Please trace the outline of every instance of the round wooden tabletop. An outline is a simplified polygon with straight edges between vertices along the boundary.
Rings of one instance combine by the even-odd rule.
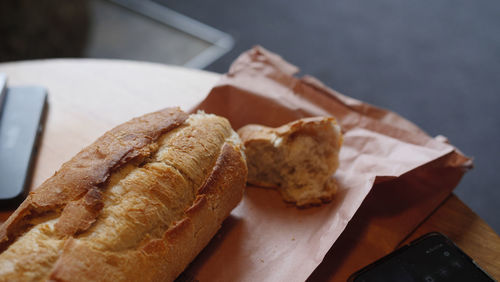
[[[48,91],[48,112],[31,183],[31,189],[39,186],[45,179],[49,177],[66,161],[109,129],[134,117],[167,107],[179,106],[186,111],[203,99],[219,78],[219,74],[197,70],[151,63],[115,60],[69,59],[54,59],[0,64],[0,72],[8,75],[8,86],[31,85],[44,86]]]
[[[220,78],[219,74],[196,70],[150,63],[113,60],[59,59],[0,64],[0,73],[5,73],[8,77],[8,86],[37,85],[47,88],[49,96],[49,104],[48,113],[31,184],[32,189],[38,186],[49,177],[66,161],[109,129],[134,117],[166,107],[178,106],[187,111],[201,101]],[[448,235],[495,277],[500,277],[500,264],[496,258],[499,252],[500,238],[490,227],[455,197],[453,195],[415,231],[408,235],[408,239],[430,231],[441,231]],[[357,248],[349,249],[349,244],[345,244],[350,255],[347,264],[343,261],[341,269],[336,272],[331,270],[336,263],[336,256],[327,255],[323,262],[311,276],[311,280],[333,281],[341,277],[345,278],[363,264],[370,263],[363,261],[369,245],[359,244]],[[11,212],[1,212],[0,222],[4,221]],[[333,247],[344,248],[342,237]],[[357,232],[348,226],[344,233]]]

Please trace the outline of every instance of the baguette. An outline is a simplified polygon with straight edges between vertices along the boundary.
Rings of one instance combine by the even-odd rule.
[[[331,201],[337,190],[336,182],[332,176],[338,167],[339,163],[339,153],[343,138],[340,128],[333,117],[314,117],[301,119],[276,128],[272,128],[260,125],[247,125],[239,129],[238,132],[244,144],[248,168],[248,183],[260,186],[277,188],[285,201],[303,207],[320,204]]]
[[[66,163],[27,198],[0,228],[0,281],[173,281],[214,236],[223,221],[242,198],[247,172],[246,164],[240,140],[226,119],[217,116],[200,113],[188,115],[177,108],[170,108],[134,119],[109,131]]]

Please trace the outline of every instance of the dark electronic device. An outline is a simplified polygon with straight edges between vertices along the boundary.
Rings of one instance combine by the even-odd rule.
[[[486,281],[495,281],[468,256],[461,250],[449,239],[445,236],[439,233],[434,232],[423,236],[418,239],[386,256],[358,271],[351,276],[348,281],[357,282],[384,281],[385,282],[398,281],[418,281],[429,282],[452,281],[473,281],[477,282]]]
[[[38,141],[42,131],[44,118],[47,107],[47,93],[45,89],[40,87],[5,87],[4,99],[0,114],[0,209],[11,209],[17,207],[26,196],[30,185],[32,168],[36,154]]]
[[[6,86],[7,79],[5,75],[1,74],[0,75],[0,118],[2,112],[4,100],[5,100]]]

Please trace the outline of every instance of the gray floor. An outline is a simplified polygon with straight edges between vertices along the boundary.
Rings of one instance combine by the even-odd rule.
[[[178,11],[231,34],[237,42],[233,51],[207,68],[224,73],[238,54],[256,44],[260,44],[269,49],[278,53],[301,68],[303,73],[314,75],[333,88],[348,95],[397,112],[416,123],[433,136],[442,134],[466,154],[474,158],[475,168],[466,174],[455,193],[500,234],[500,189],[497,185],[500,153],[500,77],[500,2],[491,0],[426,0],[420,1],[398,0],[380,0],[364,1],[342,0],[333,1],[313,0],[309,1],[289,0],[267,1],[219,0],[211,1],[155,0]]]
[[[498,209],[500,202],[500,190],[496,185],[497,180],[500,134],[500,77],[500,2],[491,0],[466,1],[436,0],[413,1],[389,0],[357,1],[348,0],[330,1],[313,0],[309,1],[222,0],[206,1],[156,0],[168,7],[231,34],[236,40],[235,48],[206,69],[224,73],[237,55],[256,44],[260,44],[284,57],[301,68],[303,73],[311,74],[342,93],[397,112],[416,123],[433,136],[442,134],[467,155],[474,158],[475,168],[466,174],[455,193],[500,234],[500,221]],[[118,55],[122,58],[140,59],[177,64],[181,64],[205,47],[195,40],[189,48],[179,48],[176,44],[194,38],[184,37],[176,31],[157,39],[148,45],[162,46],[162,50],[146,52],[147,58],[141,56],[141,42],[123,42],[123,49],[109,51],[107,42],[116,40],[97,33],[92,39],[103,43],[88,50],[88,57],[112,57]],[[126,31],[104,8],[93,13],[102,15],[108,27]]]

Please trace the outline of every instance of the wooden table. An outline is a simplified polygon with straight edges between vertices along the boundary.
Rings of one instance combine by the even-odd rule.
[[[169,106],[177,105],[187,110],[203,99],[219,78],[219,74],[177,67],[147,63],[111,60],[44,60],[16,63],[0,64],[0,72],[8,74],[9,86],[22,85],[41,85],[47,87],[49,92],[49,112],[43,137],[40,146],[31,187],[37,187],[63,163],[74,155],[83,147],[111,128],[134,117]],[[400,244],[406,243],[429,231],[438,231],[444,233],[473,258],[488,272],[495,278],[500,279],[500,237],[480,218],[455,196],[451,195],[443,204]],[[342,281],[351,273],[372,261],[377,257],[368,255],[373,243],[356,242],[355,237],[357,222],[355,217],[326,256],[323,262],[310,277],[310,281]],[[0,212],[0,222],[4,222],[11,212]],[[383,249],[388,254],[393,248],[387,248]],[[362,205],[361,209],[368,209]]]

